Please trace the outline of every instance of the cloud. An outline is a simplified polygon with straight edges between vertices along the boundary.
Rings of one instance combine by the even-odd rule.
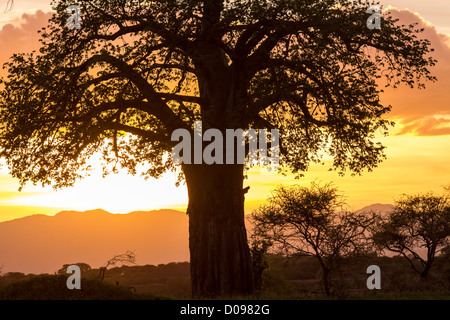
[[[412,121],[408,124],[403,127],[396,135],[411,134],[423,136],[429,136],[450,135],[450,119],[447,117],[430,116],[428,117]]]
[[[424,28],[424,32],[419,36],[429,40],[434,51],[430,55],[438,61],[437,65],[430,70],[438,79],[436,83],[426,82],[426,90],[413,89],[403,86],[398,89],[387,88],[382,96],[382,100],[384,104],[388,104],[393,106],[390,118],[400,123],[401,130],[396,134],[410,134],[431,136],[440,135],[450,135],[450,129],[450,37],[446,35],[438,33],[435,27],[419,15],[408,10],[399,10],[395,8],[389,8],[389,11],[393,17],[398,18],[400,24],[407,25],[414,23],[418,23],[418,28]]]
[[[39,48],[40,44],[38,40],[40,36],[37,31],[46,26],[51,16],[51,13],[45,13],[39,10],[32,14],[23,14],[18,25],[11,23],[9,23],[3,26],[0,31],[0,64],[6,63],[14,53],[25,52],[30,52]]]

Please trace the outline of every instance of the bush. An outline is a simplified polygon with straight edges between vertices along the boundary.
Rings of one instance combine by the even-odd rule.
[[[122,300],[137,299],[142,298],[126,288],[113,285],[109,283],[103,283],[97,279],[91,279],[81,278],[81,290],[69,290],[66,285],[67,276],[61,275],[40,275],[29,279],[10,283],[0,288],[0,299],[3,300]]]

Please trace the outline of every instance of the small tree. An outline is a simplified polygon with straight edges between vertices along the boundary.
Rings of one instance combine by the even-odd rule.
[[[108,267],[113,266],[119,263],[124,264],[130,263],[135,265],[136,261],[135,253],[131,251],[127,251],[127,252],[123,254],[115,255],[112,259],[108,260],[105,266],[99,268],[100,271],[99,276],[102,281],[104,280],[105,273]]]
[[[385,249],[400,254],[407,259],[413,270],[417,272],[423,278],[427,277],[429,271],[433,265],[436,254],[440,252],[448,243],[448,239],[450,235],[450,199],[449,195],[437,195],[431,192],[423,195],[404,195],[396,202],[396,206],[383,220],[374,230],[373,238],[377,246],[381,249]]]
[[[267,259],[267,253],[272,243],[266,239],[258,238],[253,234],[250,249],[252,260],[253,276],[255,289],[257,292],[261,290],[263,279],[263,272],[267,269],[269,265]]]
[[[366,231],[369,226],[374,223],[377,216],[373,213],[355,213],[343,210],[344,201],[335,188],[328,184],[323,186],[313,183],[310,188],[295,186],[287,188],[282,186],[275,190],[274,195],[268,199],[269,204],[261,207],[253,212],[255,223],[255,233],[262,237],[273,241],[273,249],[288,253],[300,253],[313,256],[317,259],[321,266],[323,278],[323,284],[326,294],[330,296],[330,273],[341,259],[362,251],[368,251],[368,242],[366,238]]]

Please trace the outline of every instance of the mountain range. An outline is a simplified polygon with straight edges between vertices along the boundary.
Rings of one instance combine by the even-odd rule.
[[[140,265],[151,264],[155,265],[172,262],[189,261],[189,251],[188,216],[183,212],[165,209],[161,210],[132,212],[127,214],[113,214],[100,209],[82,212],[74,211],[63,211],[53,216],[40,214],[25,217],[0,223],[0,264],[2,272],[43,273],[54,273],[65,264],[84,262],[95,268],[102,266],[115,255],[134,250],[136,257],[136,263]],[[391,209],[392,205],[373,204],[360,210],[374,210],[384,212]],[[247,219],[247,230],[252,227]]]
[[[0,266],[3,266],[3,272],[44,273],[53,273],[66,264],[81,262],[87,263],[93,267],[100,267],[115,255],[134,250],[137,264],[156,264],[189,260],[188,239],[188,216],[182,212],[171,210],[159,210],[147,212],[134,212],[126,214],[113,214],[100,209],[82,212],[72,211],[64,211],[52,216],[38,214],[0,223]]]

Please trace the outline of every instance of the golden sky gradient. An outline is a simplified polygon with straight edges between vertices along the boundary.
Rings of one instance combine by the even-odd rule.
[[[397,122],[396,128],[391,131],[391,135],[380,139],[387,148],[387,160],[372,172],[355,177],[350,176],[340,177],[334,172],[328,172],[329,166],[313,165],[301,180],[294,180],[292,176],[273,176],[261,175],[258,171],[251,173],[245,184],[252,187],[247,195],[246,210],[250,211],[262,202],[277,185],[297,183],[308,184],[312,181],[332,182],[346,195],[348,204],[355,210],[374,203],[391,203],[403,193],[416,193],[434,190],[438,192],[442,190],[442,186],[450,184],[450,18],[450,0],[421,1],[417,0],[382,0],[382,4],[405,24],[417,22],[425,28],[424,36],[431,41],[435,51],[433,55],[439,62],[433,71],[440,81],[428,84],[426,90],[414,90],[404,87],[394,90],[388,89],[382,97],[383,102],[394,106],[389,118]],[[9,176],[7,168],[1,167],[0,172],[0,222],[36,213],[53,214],[65,209],[74,210],[85,210],[100,208],[116,213],[164,208],[185,209],[187,202],[186,186],[175,188],[175,173],[169,173],[159,180],[145,180],[123,174],[113,175],[103,179],[100,172],[95,172],[89,177],[78,182],[74,187],[58,191],[37,186],[27,185],[22,192],[18,192],[18,181]],[[6,4],[6,0],[0,2],[0,63],[4,64],[14,52],[26,52],[38,48],[36,31],[47,24],[50,9],[49,0],[16,0],[13,10],[4,14],[1,6]]]

